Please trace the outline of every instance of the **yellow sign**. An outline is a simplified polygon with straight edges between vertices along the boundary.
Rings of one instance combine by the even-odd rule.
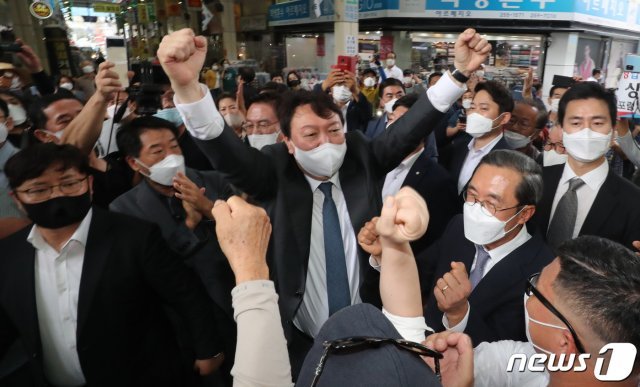
[[[50,5],[44,2],[39,1],[35,1],[30,5],[29,9],[31,14],[35,17],[39,19],[46,19],[52,16],[53,10]]]
[[[93,9],[95,12],[112,13],[119,13],[121,10],[120,5],[118,4],[109,3],[105,2],[95,2],[97,3],[93,3]]]

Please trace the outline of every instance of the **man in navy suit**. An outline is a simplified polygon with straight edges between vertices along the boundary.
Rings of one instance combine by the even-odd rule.
[[[542,175],[540,166],[530,158],[518,152],[509,150],[499,150],[490,153],[482,159],[466,190],[463,215],[454,217],[440,239],[417,258],[425,307],[427,324],[437,331],[447,329],[464,332],[470,335],[475,345],[485,341],[510,340],[526,341],[523,298],[524,284],[530,275],[537,273],[553,259],[552,251],[545,245],[542,236],[531,232],[525,225],[536,211],[536,206],[542,195]]]
[[[393,170],[386,175],[383,186],[382,193],[383,201],[386,196],[395,195],[401,187],[409,186],[416,190],[425,200],[429,209],[430,217],[429,227],[426,234],[421,238],[411,243],[412,250],[417,255],[440,237],[446,226],[454,215],[459,212],[459,208],[455,183],[446,170],[434,160],[428,156],[423,142]],[[399,99],[393,106],[393,111],[389,116],[391,124],[398,119],[408,111],[418,100],[418,94],[409,94]]]
[[[466,130],[467,136],[460,139],[441,151],[440,161],[449,171],[451,175],[457,182],[458,193],[462,194],[480,160],[491,151],[501,149],[510,149],[503,137],[503,128],[509,122],[514,105],[510,92],[502,84],[492,81],[477,84],[471,108],[467,112],[467,123]]]

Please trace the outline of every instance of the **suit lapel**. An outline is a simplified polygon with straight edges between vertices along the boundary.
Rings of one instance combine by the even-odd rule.
[[[578,234],[581,235],[600,235],[603,233],[599,232],[600,226],[606,224],[606,220],[610,215],[614,213],[614,209],[617,203],[616,197],[618,193],[619,186],[615,180],[616,177],[610,169],[607,178],[599,190],[580,230]]]
[[[422,179],[427,175],[428,171],[427,171],[429,164],[424,151],[418,156],[418,157],[413,165],[409,171],[405,179],[402,184],[402,186],[417,187],[419,186]]]
[[[106,212],[94,207],[92,218],[89,229],[87,243],[85,251],[79,292],[77,338],[81,338],[82,330],[88,317],[93,298],[100,282],[103,271],[108,258],[111,247],[116,241],[113,240],[113,234],[110,230],[109,221],[106,216]]]
[[[451,174],[457,184],[458,179],[465,160],[469,151],[468,144],[473,139],[469,136],[468,140],[455,145],[456,149],[454,151],[451,167]]]

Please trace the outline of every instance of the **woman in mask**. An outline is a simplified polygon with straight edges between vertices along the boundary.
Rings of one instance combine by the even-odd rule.
[[[7,139],[13,145],[18,148],[24,148],[28,143],[28,130],[31,128],[32,122],[29,118],[25,101],[15,93],[5,90],[0,90],[0,98],[8,105],[9,113],[13,121],[13,127],[11,131],[9,131]]]
[[[299,75],[296,71],[289,71],[287,75],[287,86],[292,90],[296,91],[301,89],[301,79]]]
[[[67,90],[73,93],[75,97],[81,100],[81,101],[86,102],[86,100],[83,92],[77,89],[75,82],[70,76],[65,75],[61,75],[57,83],[57,90],[63,90],[61,89]]]

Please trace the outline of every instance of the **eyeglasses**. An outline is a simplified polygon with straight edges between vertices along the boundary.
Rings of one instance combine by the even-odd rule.
[[[567,327],[571,334],[578,350],[581,353],[586,353],[586,352],[579,339],[574,329],[565,317],[542,295],[536,287],[540,274],[541,273],[536,273],[529,277],[527,282],[527,286],[525,292],[529,297],[533,294],[544,306],[563,322],[563,324]]]
[[[480,201],[473,195],[469,196],[468,191],[465,190],[463,193],[463,199],[466,205],[472,206],[476,204],[480,204],[483,213],[488,216],[494,216],[498,212],[504,211],[520,207],[522,206],[518,205],[511,207],[500,209],[496,208],[494,204],[484,201]]]
[[[547,141],[544,145],[544,148],[543,148],[545,151],[549,151],[553,149],[560,152],[560,153],[564,153],[565,152],[565,148],[562,142],[557,142],[555,143]]]
[[[310,387],[315,387],[318,383],[328,357],[332,353],[349,353],[363,350],[371,348],[377,348],[384,344],[390,344],[395,346],[400,349],[410,352],[420,356],[426,356],[434,358],[435,372],[436,376],[441,380],[440,369],[440,365],[439,360],[443,358],[442,354],[418,343],[405,340],[386,338],[364,337],[352,337],[330,341],[326,341],[322,344],[325,348],[316,369],[314,378]]]
[[[519,126],[519,127],[528,129],[532,127],[532,123],[530,121],[516,118],[516,117],[511,116],[513,117],[509,120],[509,125],[514,126]]]
[[[61,184],[44,187],[40,187],[23,190],[17,190],[15,191],[23,194],[31,201],[41,201],[45,200],[49,198],[53,192],[53,190],[56,186],[60,191],[60,192],[66,195],[73,195],[79,193],[84,187],[83,183],[89,176],[85,176],[84,178],[72,180]]]
[[[257,128],[260,132],[278,123],[279,121],[270,122],[266,121],[259,121],[257,125],[253,123],[247,123],[243,124],[242,128],[249,131],[253,131]]]

